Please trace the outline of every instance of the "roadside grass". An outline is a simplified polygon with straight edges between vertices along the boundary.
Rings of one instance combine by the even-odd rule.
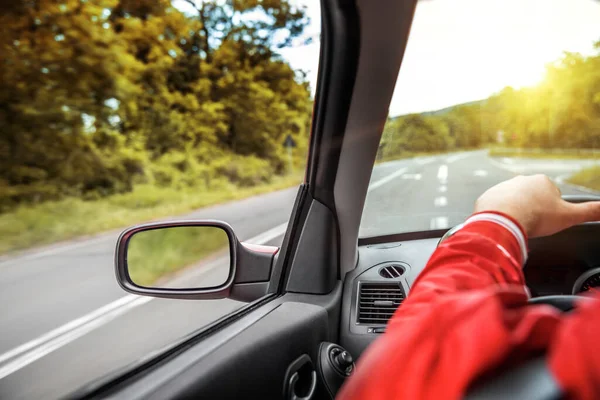
[[[284,176],[277,176],[269,183],[251,187],[237,187],[233,185],[227,185],[211,190],[188,188],[184,189],[164,188],[148,185],[139,185],[131,192],[95,200],[86,201],[76,198],[71,198],[34,205],[22,206],[0,215],[0,254],[61,241],[128,226],[134,224],[182,214],[201,208],[229,201],[237,200],[260,194],[287,188],[299,184],[302,180],[304,171]]]
[[[592,166],[594,167],[585,168],[576,173],[567,179],[566,182],[585,187],[593,190],[600,191],[600,166]]]
[[[494,157],[515,157],[528,158],[551,159],[600,159],[600,150],[578,149],[538,149],[516,148],[506,148],[490,147],[488,151],[489,156]]]
[[[135,284],[148,287],[154,285],[161,287],[172,287],[166,282],[156,282],[163,278],[168,277],[174,273],[187,267],[200,262],[208,256],[220,250],[228,248],[229,242],[227,234],[221,229],[213,227],[181,227],[176,227],[143,231],[133,235],[129,241],[127,257],[129,276]],[[216,268],[223,268],[218,274],[221,281],[212,283],[211,286],[216,286],[225,282],[229,271],[227,263]]]
[[[440,152],[404,152],[400,155],[384,155],[381,157],[376,159],[375,165],[386,162],[400,160],[409,158],[429,156],[438,155],[443,153]]]
[[[422,157],[442,155],[449,155],[458,152],[478,150],[480,148],[466,148],[462,149],[455,149],[447,151],[441,151],[419,152],[411,152],[409,151],[403,152],[399,155],[384,155],[380,158],[376,159],[375,165],[386,162],[400,160],[409,158]]]

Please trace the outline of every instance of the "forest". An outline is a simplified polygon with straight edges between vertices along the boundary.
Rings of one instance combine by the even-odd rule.
[[[207,2],[186,1],[196,9],[194,13],[182,13],[167,0],[36,0],[29,2],[7,2],[0,6],[0,210],[9,210],[15,206],[73,197],[89,200],[130,191],[139,184],[176,188],[217,189],[225,184],[248,187],[268,182],[275,176],[285,174],[291,163],[283,141],[290,135],[295,145],[292,152],[293,160],[305,160],[312,102],[308,83],[302,73],[294,70],[277,54],[277,49],[311,39],[303,37],[304,28],[309,22],[304,9],[295,6],[288,0],[234,0]]]

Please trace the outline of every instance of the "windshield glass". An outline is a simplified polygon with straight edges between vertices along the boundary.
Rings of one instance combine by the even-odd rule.
[[[361,223],[360,236],[365,237],[404,232],[448,228],[461,222],[471,213],[475,199],[488,188],[517,174],[544,173],[556,181],[564,194],[587,194],[600,190],[600,169],[597,165],[600,134],[600,2],[591,0],[568,0],[542,1],[530,0],[506,1],[456,0],[452,1],[422,1],[418,3],[408,43],[380,144]]]

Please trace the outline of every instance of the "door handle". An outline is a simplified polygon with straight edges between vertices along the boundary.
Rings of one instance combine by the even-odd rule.
[[[317,374],[313,366],[312,361],[308,355],[304,354],[290,364],[286,372],[284,382],[284,399],[291,400],[310,400],[315,395],[317,384]]]
[[[310,374],[310,381],[308,391],[305,395],[300,396],[297,394],[297,390],[296,386],[300,378],[300,374],[297,372],[294,373],[290,379],[289,386],[290,390],[289,391],[290,396],[289,399],[292,400],[310,400],[314,394],[316,389],[317,379],[316,371],[312,370]]]

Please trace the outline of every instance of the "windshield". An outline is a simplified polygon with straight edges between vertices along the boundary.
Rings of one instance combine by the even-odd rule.
[[[546,174],[557,182],[563,194],[588,194],[600,190],[600,168],[597,164],[600,139],[600,2],[591,0],[538,1],[534,0],[502,1],[457,0],[453,1],[423,1],[418,3],[409,39],[381,140],[361,222],[360,236],[365,237],[404,232],[448,228],[461,222],[471,213],[475,199],[490,186],[519,174]]]

